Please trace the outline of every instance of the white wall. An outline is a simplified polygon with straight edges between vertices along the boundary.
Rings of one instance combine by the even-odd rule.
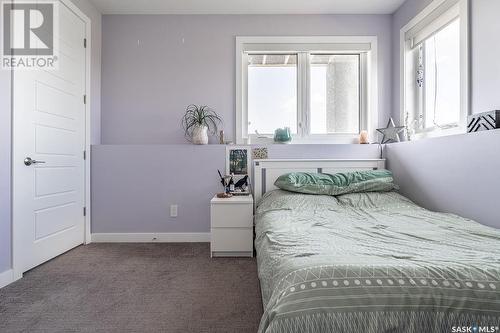
[[[472,48],[472,112],[477,113],[492,110],[500,110],[500,21],[499,17],[500,13],[500,1],[496,0],[471,0]]]

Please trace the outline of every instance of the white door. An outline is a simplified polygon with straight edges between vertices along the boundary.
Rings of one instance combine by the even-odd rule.
[[[83,154],[85,147],[85,107],[83,99],[85,92],[85,50],[83,42],[85,37],[85,23],[60,1],[59,10],[59,69],[50,71],[40,70],[23,71],[18,70],[13,73],[13,210],[14,268],[18,274],[28,270],[83,243],[84,239],[85,165]]]

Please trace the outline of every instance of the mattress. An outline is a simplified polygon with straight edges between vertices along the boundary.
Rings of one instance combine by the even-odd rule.
[[[366,333],[397,332],[460,332],[465,328],[474,332],[496,332],[500,323],[500,231],[451,214],[437,213],[421,208],[396,192],[350,194],[336,197],[308,195],[276,190],[266,193],[257,207],[255,221],[256,237],[255,241],[264,312],[258,332],[362,332]]]

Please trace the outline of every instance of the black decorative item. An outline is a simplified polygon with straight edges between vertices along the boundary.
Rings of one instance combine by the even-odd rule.
[[[235,188],[240,188],[245,191],[248,186],[248,175],[246,175],[235,183]]]
[[[493,111],[487,112],[471,115],[468,118],[468,123],[467,132],[469,133],[488,130],[500,129],[500,110]]]
[[[224,191],[226,191],[226,185],[225,180],[220,171],[221,170],[217,170],[220,178],[221,179],[221,183],[224,188]]]
[[[393,117],[391,117],[388,122],[386,127],[377,129],[377,131],[383,135],[383,137],[380,144],[384,144],[394,142],[400,142],[399,133],[403,132],[405,128],[404,126],[395,126],[395,124],[392,118]]]

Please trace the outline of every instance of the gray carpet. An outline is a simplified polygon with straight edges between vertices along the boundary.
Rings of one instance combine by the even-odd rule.
[[[79,247],[26,273],[24,278],[0,290],[0,333],[18,332],[256,332],[262,312],[262,307],[255,258],[223,258],[211,259],[209,255],[209,244],[193,243],[189,244],[95,244]]]

